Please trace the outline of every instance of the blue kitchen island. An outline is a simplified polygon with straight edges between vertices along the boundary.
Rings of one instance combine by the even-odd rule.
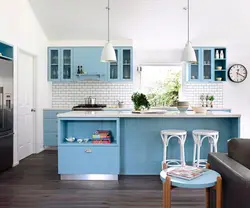
[[[160,135],[160,131],[164,129],[182,129],[188,132],[185,148],[186,163],[191,163],[193,154],[193,145],[192,130],[197,129],[219,130],[218,152],[227,152],[227,141],[232,138],[236,138],[240,137],[240,115],[226,112],[209,112],[205,114],[196,114],[192,112],[181,113],[177,112],[155,113],[150,113],[136,114],[129,112],[79,111],[66,112],[58,115],[58,172],[63,180],[117,180],[119,175],[159,175],[161,168],[161,163],[163,155],[163,145]],[[91,139],[92,134],[97,130],[108,130],[112,132],[112,140],[111,144],[94,144],[90,141],[86,143],[68,142],[64,139],[69,137],[82,138],[87,138]],[[170,141],[168,152],[168,158],[179,158],[180,148],[176,139]],[[204,141],[201,152],[202,158],[206,158],[209,150],[208,141]]]

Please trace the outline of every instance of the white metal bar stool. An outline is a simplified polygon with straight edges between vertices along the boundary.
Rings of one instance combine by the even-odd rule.
[[[167,168],[163,166],[165,163],[168,167],[175,166],[183,166],[186,164],[185,161],[185,154],[184,145],[186,140],[187,134],[188,133],[184,130],[162,130],[161,132],[161,136],[163,143],[163,154],[162,169]],[[167,159],[167,150],[169,142],[171,138],[177,138],[180,145],[180,159]]]
[[[219,132],[214,130],[193,130],[192,132],[194,141],[194,145],[193,160],[193,166],[201,167],[205,167],[207,162],[207,159],[201,159],[200,156],[200,150],[203,142],[205,138],[209,138],[208,139],[210,146],[210,152],[217,152],[217,145],[219,137]]]

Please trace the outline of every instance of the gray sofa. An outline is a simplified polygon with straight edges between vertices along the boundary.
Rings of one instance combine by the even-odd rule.
[[[250,139],[231,139],[228,143],[228,153],[210,153],[208,156],[208,161],[210,164],[212,169],[216,171],[221,174],[222,178],[223,190],[223,208],[250,208]],[[214,193],[211,193],[211,198],[215,197]],[[213,207],[215,205],[210,205]],[[216,200],[212,200],[213,202]]]

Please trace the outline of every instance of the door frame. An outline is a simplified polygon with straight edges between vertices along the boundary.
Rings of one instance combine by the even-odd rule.
[[[37,88],[36,84],[37,66],[37,56],[34,54],[22,49],[18,47],[17,50],[17,67],[16,77],[17,75],[16,82],[16,86],[18,89],[19,81],[18,71],[19,65],[19,61],[20,54],[24,54],[32,57],[33,59],[33,99],[33,107],[36,111],[37,104],[36,99],[36,94]],[[34,124],[33,129],[33,137],[32,154],[37,153],[38,150],[36,146],[37,137],[36,136],[36,113],[37,112],[33,113],[33,122]],[[17,143],[16,150],[18,163],[20,160],[19,161],[18,147],[19,149],[18,144],[18,122],[16,122],[16,135]],[[16,104],[18,104],[19,94],[18,96],[18,92],[16,89]],[[18,113],[18,106],[16,106],[16,117],[15,121],[17,121]]]

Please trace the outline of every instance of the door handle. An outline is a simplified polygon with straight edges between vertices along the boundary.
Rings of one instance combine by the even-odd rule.
[[[31,111],[32,112],[36,112],[36,110],[32,108]]]
[[[6,137],[8,137],[14,135],[14,133],[11,133],[0,137],[0,139]]]
[[[92,153],[92,150],[91,149],[87,149],[86,148],[85,153]]]

